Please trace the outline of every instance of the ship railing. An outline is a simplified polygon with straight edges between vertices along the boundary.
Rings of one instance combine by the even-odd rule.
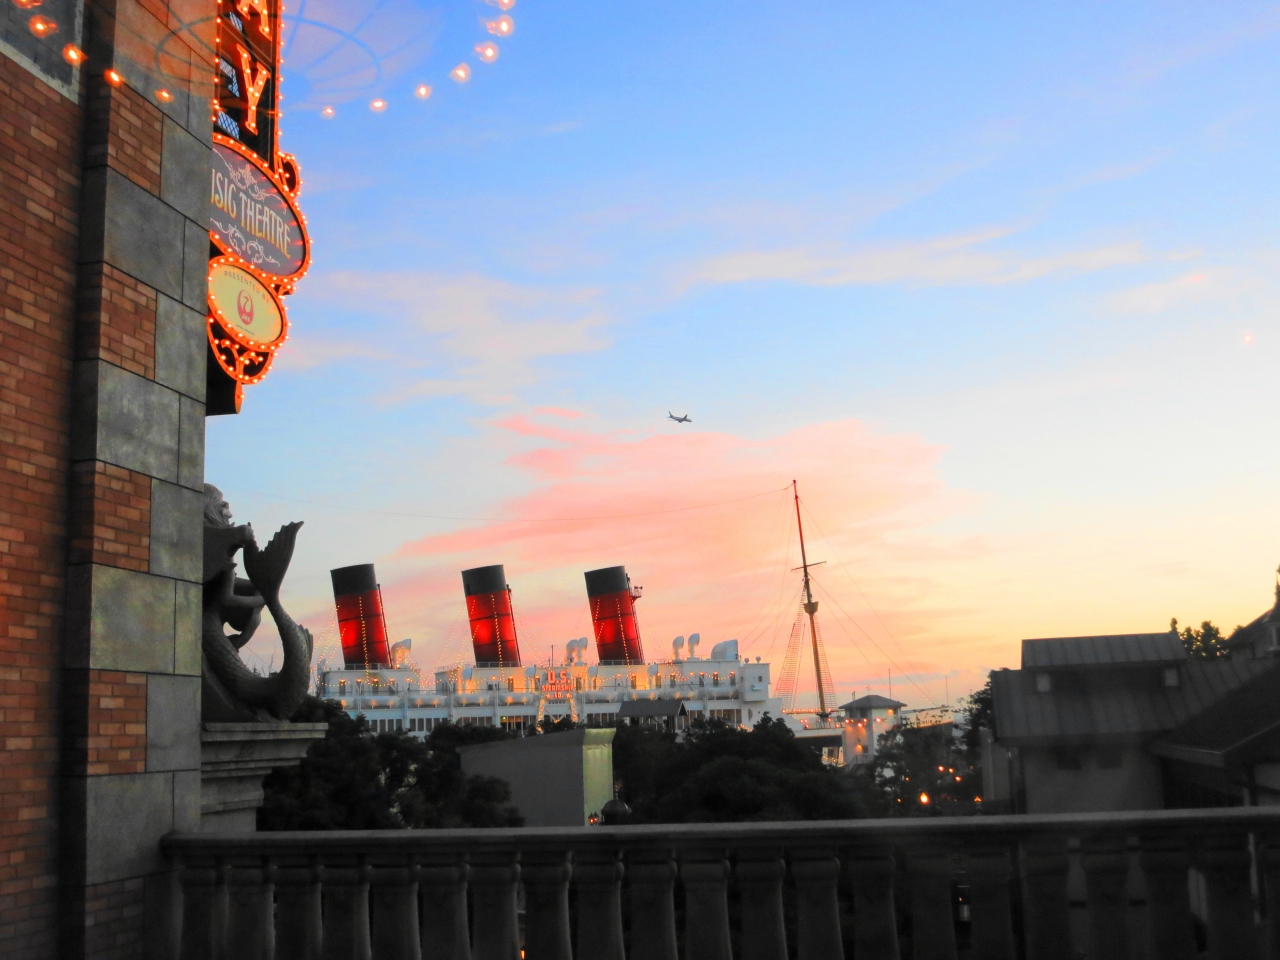
[[[1275,955],[1280,917],[1280,807],[1111,814],[941,817],[846,821],[472,830],[263,833],[236,835],[170,835],[163,846],[173,865],[174,902],[167,921],[156,916],[155,942],[184,960],[383,960],[624,960],[724,960],[955,959],[1026,960],[1120,960],[1136,953],[1161,960],[1194,960],[1199,938],[1211,958],[1246,960]]]

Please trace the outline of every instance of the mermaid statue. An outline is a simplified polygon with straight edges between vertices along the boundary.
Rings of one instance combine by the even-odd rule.
[[[204,486],[204,547],[202,633],[202,719],[209,722],[286,721],[301,703],[307,691],[313,643],[310,631],[296,623],[280,605],[279,591],[292,557],[301,522],[287,523],[260,550],[251,525],[236,525],[222,492],[210,483]],[[265,676],[251,671],[238,654],[259,626],[264,606],[275,622],[284,652],[281,670]],[[241,552],[247,579],[237,575],[235,553]]]

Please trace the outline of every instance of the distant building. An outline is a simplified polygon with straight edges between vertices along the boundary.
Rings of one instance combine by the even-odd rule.
[[[496,777],[510,785],[512,803],[524,818],[525,826],[585,826],[599,821],[602,809],[613,797],[612,741],[616,732],[611,729],[576,729],[529,738],[510,739],[459,747],[464,774]]]
[[[843,765],[848,767],[872,762],[876,754],[879,735],[897,727],[906,704],[880,695],[867,695],[840,706],[844,714],[843,737]]]
[[[1031,813],[1110,811],[1202,804],[1207,771],[1218,770],[1216,803],[1256,802],[1221,773],[1228,758],[1258,760],[1272,741],[1258,738],[1272,723],[1280,725],[1280,660],[1258,658],[1189,659],[1176,632],[1023,640],[1021,670],[998,670],[991,675],[996,729],[984,742],[987,809]]]

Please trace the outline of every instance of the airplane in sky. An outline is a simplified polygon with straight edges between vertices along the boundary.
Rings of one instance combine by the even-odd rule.
[[[691,419],[688,415],[680,416],[675,416],[669,410],[667,418],[678,423],[692,423]]]

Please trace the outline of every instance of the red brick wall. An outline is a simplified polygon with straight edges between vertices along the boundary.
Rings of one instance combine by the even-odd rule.
[[[106,165],[127,177],[139,186],[155,195],[160,194],[161,159],[163,136],[162,115],[158,109],[127,86],[113,88],[95,76],[89,84],[86,162],[88,166]]]
[[[150,551],[150,477],[99,461],[84,461],[75,463],[72,474],[72,495],[73,511],[71,521],[69,562],[73,564],[92,562],[142,572],[148,572]]]
[[[54,957],[56,950],[56,899],[57,673],[64,587],[71,374],[75,309],[75,227],[79,188],[82,120],[79,107],[0,55],[0,166],[5,172],[5,188],[0,191],[0,771],[0,957]]]
[[[140,773],[145,771],[146,745],[147,676],[143,674],[96,670],[83,670],[69,675],[65,685],[69,709],[86,714],[79,733],[68,743],[67,770],[68,775],[95,775]]]
[[[102,359],[149,379],[155,377],[155,336],[157,292],[106,263],[85,264],[81,269],[76,354],[78,359]]]

